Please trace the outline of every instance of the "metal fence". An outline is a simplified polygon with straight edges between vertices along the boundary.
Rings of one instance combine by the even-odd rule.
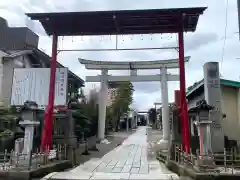
[[[39,152],[38,149],[28,154],[14,152],[13,150],[10,152],[7,151],[0,153],[0,171],[17,170],[29,170],[36,169],[51,163],[61,160],[67,160],[67,146],[65,145],[59,144],[61,145],[58,145],[54,148],[53,149],[46,152]]]
[[[233,148],[229,150],[224,149],[224,153],[209,153],[208,155],[200,154],[198,149],[194,154],[192,151],[190,153],[186,153],[184,152],[182,147],[178,145],[173,145],[172,147],[171,160],[173,160],[180,164],[184,165],[189,166],[198,170],[201,172],[212,172],[210,171],[221,173],[230,173],[235,174],[233,173],[239,172],[240,174],[240,156],[239,151],[235,148]]]

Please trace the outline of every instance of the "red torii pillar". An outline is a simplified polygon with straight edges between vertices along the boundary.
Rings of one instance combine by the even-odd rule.
[[[55,98],[55,82],[56,76],[57,58],[57,54],[58,36],[55,34],[53,34],[52,39],[52,55],[51,60],[50,75],[49,94],[48,100],[48,104],[45,111],[44,118],[44,126],[42,131],[41,144],[41,151],[46,151],[50,149],[52,144],[52,139],[53,121],[54,100]]]
[[[184,23],[183,25],[184,16],[186,15],[182,14],[181,17],[180,31],[178,33],[179,52],[179,61],[180,87],[181,108],[181,112],[182,130],[182,138],[183,148],[185,152],[189,153],[190,151],[190,138],[188,115],[188,109],[186,99],[186,90],[185,75],[185,71],[184,52]]]

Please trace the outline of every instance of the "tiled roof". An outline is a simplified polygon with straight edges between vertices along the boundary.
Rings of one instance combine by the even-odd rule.
[[[34,53],[41,57],[41,60],[45,62],[46,64],[50,65],[51,59],[51,57],[47,55],[47,54],[40,50],[35,48],[31,49],[23,50],[7,51],[4,52],[8,54],[3,57],[5,59],[10,59],[25,55],[30,54],[34,54]],[[83,85],[84,85],[84,83],[83,79],[82,79],[72,72],[73,71],[68,70],[69,74],[69,77],[74,79],[78,81]],[[57,67],[61,68],[65,68],[64,67],[61,63],[57,62]]]
[[[195,85],[189,87],[187,92],[186,95],[188,98],[191,95],[200,88],[204,86],[204,79],[201,80],[197,82],[193,84]],[[240,88],[240,82],[231,80],[221,79],[220,80],[220,84],[224,86],[233,87]]]
[[[13,51],[6,51],[7,55],[6,55],[2,58],[14,58],[28,54],[32,54],[34,52],[31,50],[17,50]]]

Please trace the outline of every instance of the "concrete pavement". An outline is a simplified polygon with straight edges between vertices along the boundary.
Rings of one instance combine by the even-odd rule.
[[[149,153],[152,153],[152,147],[148,141],[147,134],[147,127],[139,127],[137,131],[133,134],[128,137],[123,143],[105,155],[101,158],[94,158],[75,168],[70,171],[66,172],[52,173],[42,179],[70,179],[74,180],[87,179],[148,179],[163,180],[180,179],[175,173],[173,173],[166,168],[165,165],[154,159],[149,157]]]

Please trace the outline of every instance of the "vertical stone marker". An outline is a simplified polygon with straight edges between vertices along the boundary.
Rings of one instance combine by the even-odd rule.
[[[214,107],[214,109],[210,112],[209,119],[213,122],[211,128],[210,127],[211,137],[212,152],[223,152],[224,150],[224,135],[223,130],[221,126],[222,117],[221,102],[221,89],[220,84],[219,67],[219,63],[217,62],[208,62],[204,64],[204,93],[207,104]]]
[[[25,155],[30,156],[33,144],[34,130],[35,126],[39,125],[40,123],[35,121],[27,120],[23,120],[25,121],[21,121],[19,124],[25,127],[24,138],[24,143],[23,152],[22,150],[23,155]]]
[[[102,71],[101,78],[101,87],[99,95],[99,110],[98,115],[99,113],[98,128],[98,138],[100,142],[104,140],[105,138],[105,123],[106,115],[107,97],[107,92],[108,88],[107,77],[108,71],[107,69],[103,69]]]

